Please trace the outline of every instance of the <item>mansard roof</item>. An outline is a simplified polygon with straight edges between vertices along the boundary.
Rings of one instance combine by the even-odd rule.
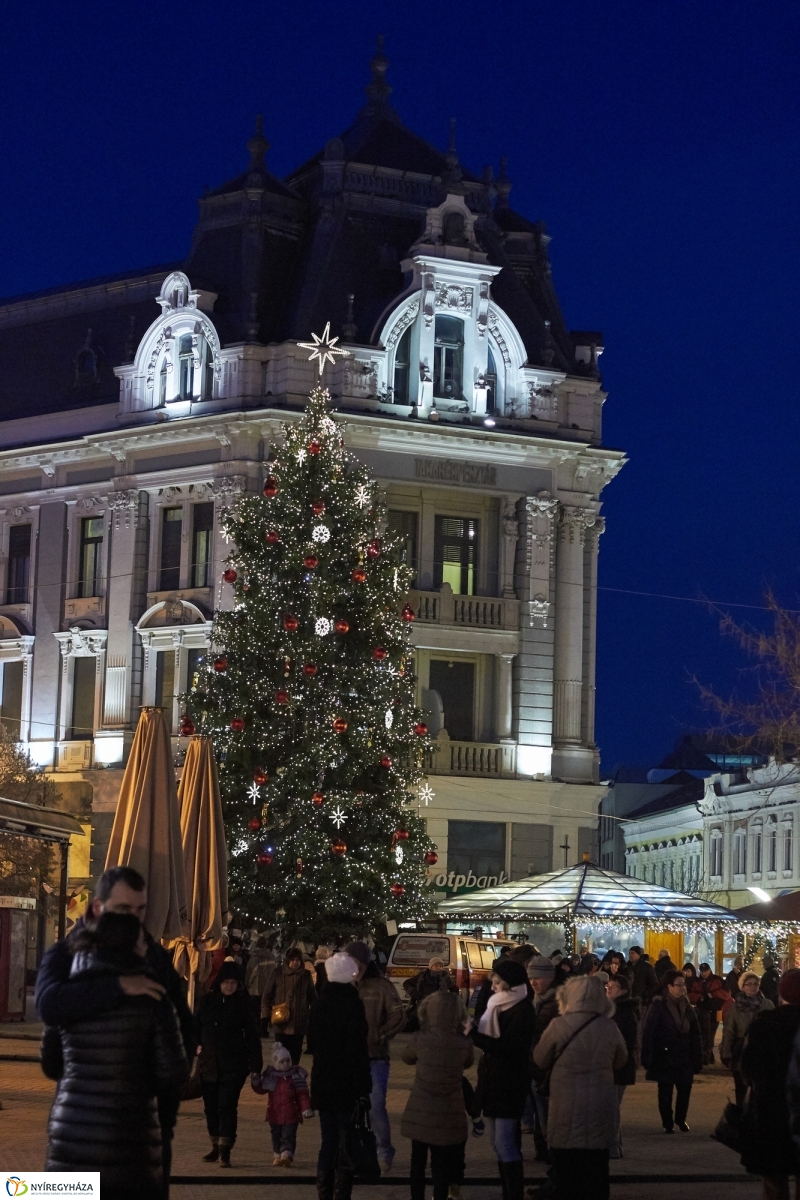
[[[347,319],[348,294],[354,294],[355,343],[376,344],[380,317],[409,287],[401,265],[425,228],[426,210],[440,205],[448,193],[460,194],[476,217],[475,236],[489,263],[501,269],[492,282],[492,295],[520,333],[530,363],[575,375],[594,373],[596,364],[576,360],[575,342],[565,325],[551,278],[544,225],[522,218],[507,205],[510,186],[503,167],[495,185],[490,168],[477,177],[460,166],[452,134],[449,150],[440,150],[406,127],[388,101],[387,62],[380,51],[372,61],[367,103],[348,129],[282,181],[266,168],[267,142],[259,123],[247,146],[251,161],[246,171],[202,196],[190,253],[182,263],[135,272],[127,272],[0,301],[0,420],[108,402],[118,397],[114,368],[132,360],[136,343],[157,314],[155,298],[168,271],[177,265],[188,274],[193,285],[217,294],[212,318],[223,345],[246,341],[266,343],[302,339],[328,322],[339,336]],[[79,371],[78,364],[89,362],[93,370]]]

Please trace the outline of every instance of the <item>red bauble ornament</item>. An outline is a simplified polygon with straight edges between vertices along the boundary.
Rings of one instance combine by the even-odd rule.
[[[214,659],[213,663],[213,667],[216,672],[221,673],[226,671],[228,664],[228,660],[226,656],[222,655]]]
[[[304,675],[308,677],[314,677],[318,672],[318,668],[316,664],[312,663],[307,663],[303,665],[302,671]]]
[[[227,583],[232,584],[236,581],[237,577],[237,572],[232,568],[227,568],[223,573],[223,580]]]
[[[192,719],[187,715],[182,715],[180,723],[180,736],[192,736],[195,732],[195,725]]]
[[[233,732],[243,732],[245,728],[245,721],[243,717],[237,716],[232,719],[230,723],[230,727]]]
[[[248,823],[248,827],[251,831],[255,832],[260,829],[262,824],[261,819],[257,817],[253,817]]]
[[[257,860],[258,864],[262,866],[268,866],[272,864],[273,858],[273,854],[267,851],[263,851],[258,855]]]
[[[368,544],[367,549],[367,553],[370,558],[377,558],[381,551],[381,543],[377,538]]]
[[[361,584],[365,582],[367,577],[366,571],[363,568],[359,567],[352,571],[351,577],[355,582]]]
[[[307,445],[308,453],[314,456],[318,455],[321,450],[321,443],[315,438],[309,441]]]
[[[274,696],[276,703],[281,704],[286,704],[289,700],[289,696],[288,692],[282,689],[278,689],[280,690],[276,690]]]
[[[267,773],[262,767],[255,767],[253,773],[253,781],[258,786],[263,786],[268,783],[269,778]]]
[[[419,722],[414,725],[414,731],[417,736],[423,737],[428,734],[428,729],[427,725],[423,722]]]
[[[313,554],[307,554],[303,560],[303,565],[309,569],[314,569],[318,566],[319,560],[317,556]]]
[[[279,535],[276,531],[272,530],[268,530],[265,534],[265,538],[266,542],[270,544],[274,544],[278,543],[280,539]]]
[[[278,486],[276,480],[271,476],[265,480],[263,487],[263,495],[268,498],[273,498],[278,492]]]
[[[392,765],[392,760],[389,755],[384,754],[380,758],[379,762],[381,767],[385,769],[389,769]]]
[[[409,831],[403,828],[397,829],[394,836],[397,841],[407,841],[409,837]]]
[[[415,615],[414,611],[410,605],[406,604],[401,611],[401,617],[403,621],[411,622],[415,620]]]
[[[336,855],[341,857],[347,852],[347,845],[341,839],[337,838],[331,843],[331,851]]]
[[[295,632],[299,626],[299,621],[293,614],[289,613],[283,617],[283,627],[286,632]]]
[[[424,859],[425,863],[429,866],[435,866],[438,862],[438,855],[435,851],[431,850],[425,854]]]
[[[316,791],[312,796],[312,802],[315,807],[320,807],[324,802],[325,798],[324,794],[320,791]]]
[[[348,725],[347,720],[341,717],[338,717],[333,720],[333,728],[335,732],[340,733],[346,732]]]
[[[391,890],[392,895],[398,898],[405,894],[405,888],[402,884],[398,883],[394,883],[391,887],[390,892]]]
[[[381,661],[386,658],[387,652],[385,648],[378,646],[373,649],[372,654],[373,659],[377,661]]]
[[[324,513],[325,509],[325,502],[319,498],[312,503],[312,513],[318,517]]]
[[[343,635],[348,633],[350,629],[350,624],[348,620],[344,618],[338,618],[334,624],[334,629],[337,634]]]

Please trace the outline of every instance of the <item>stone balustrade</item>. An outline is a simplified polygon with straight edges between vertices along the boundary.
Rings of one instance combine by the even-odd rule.
[[[408,593],[408,603],[412,608],[418,621],[437,624],[454,625],[479,629],[519,630],[519,600],[494,597],[455,595],[449,584],[444,583],[439,591],[424,591],[413,589]]]
[[[515,777],[516,757],[516,744],[457,741],[450,738],[445,729],[437,735],[436,744],[427,769],[432,774],[511,778]]]

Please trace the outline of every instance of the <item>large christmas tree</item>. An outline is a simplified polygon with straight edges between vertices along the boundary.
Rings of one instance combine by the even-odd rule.
[[[234,609],[215,613],[211,649],[187,699],[186,726],[212,735],[217,753],[230,853],[231,901],[243,918],[279,919],[293,932],[350,933],[374,929],[386,915],[406,919],[424,915],[426,867],[437,860],[418,813],[416,791],[430,746],[423,714],[414,704],[414,681],[408,634],[415,614],[403,601],[412,575],[400,558],[399,543],[385,532],[385,515],[369,473],[344,450],[342,426],[329,417],[329,394],[320,387],[313,390],[303,419],[283,426],[283,445],[273,451],[262,495],[246,495],[224,518],[225,535],[234,544],[223,579],[234,588]]]

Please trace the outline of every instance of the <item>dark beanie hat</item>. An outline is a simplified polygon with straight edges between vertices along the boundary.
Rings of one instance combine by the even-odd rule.
[[[218,984],[227,979],[235,979],[239,984],[243,984],[243,977],[241,969],[233,960],[228,961],[224,961],[219,970],[215,979],[215,984]]]
[[[778,986],[778,991],[780,996],[787,1004],[800,1006],[800,969],[793,968],[785,972],[780,979]]]
[[[527,983],[527,976],[524,966],[520,963],[506,956],[501,958],[496,959],[492,969],[494,974],[498,976],[511,987],[515,987]]]

